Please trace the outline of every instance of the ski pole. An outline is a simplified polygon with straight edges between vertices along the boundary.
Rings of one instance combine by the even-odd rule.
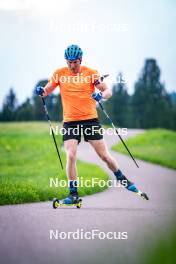
[[[43,104],[43,105],[45,112],[49,125],[49,126],[51,130],[53,139],[56,149],[57,153],[60,163],[62,169],[63,171],[63,166],[61,158],[58,147],[56,141],[53,130],[52,126],[48,112],[45,101],[45,100],[41,95],[41,97]]]
[[[103,112],[111,125],[113,127],[121,141],[131,157],[137,167],[139,168],[139,167],[136,161],[131,153],[129,149],[125,143],[123,139],[118,132],[118,130],[115,126],[112,120],[109,116],[104,108],[103,104],[99,101],[98,102],[100,107]],[[102,75],[104,76],[100,77],[100,81],[102,82],[108,75]],[[95,93],[93,93],[92,96],[93,99],[95,99]]]

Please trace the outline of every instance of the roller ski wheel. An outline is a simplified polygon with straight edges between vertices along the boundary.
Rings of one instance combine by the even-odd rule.
[[[58,199],[56,198],[54,198],[53,201],[53,208],[56,209],[58,208],[56,207],[58,207],[60,203]]]
[[[148,200],[149,200],[149,198],[146,193],[142,192],[138,192],[137,194],[143,198],[141,199]]]
[[[78,202],[76,205],[77,208],[80,209],[82,204],[82,198],[81,200],[79,197]]]
[[[142,193],[141,196],[144,200],[149,200],[149,199],[146,193]]]
[[[71,207],[75,207],[79,209],[81,208],[82,204],[82,199],[80,198],[76,201],[73,203],[67,204],[62,201],[61,203],[59,200],[60,199],[54,198],[53,201],[53,208],[56,209],[59,207],[66,207],[70,206]]]

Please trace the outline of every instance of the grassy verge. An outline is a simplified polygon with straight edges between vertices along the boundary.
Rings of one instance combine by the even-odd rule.
[[[141,261],[141,264],[153,264],[157,263],[164,264],[169,264],[176,263],[176,252],[175,248],[176,242],[176,229],[172,227],[172,231],[163,236],[162,237],[161,233],[155,242],[152,242],[152,249],[146,249],[146,247],[141,248],[142,255],[140,252]]]
[[[61,171],[52,137],[49,134],[48,124],[44,122],[31,122],[27,123],[1,123],[0,126],[0,199],[0,205],[42,201],[50,200],[54,197],[58,197],[60,199],[64,198],[68,193],[68,188],[66,187],[59,188],[55,187],[50,187],[50,178],[62,180],[67,180],[65,170]],[[78,161],[78,173],[83,179],[83,181],[90,179],[93,177],[99,180],[108,180],[108,175],[101,169],[98,166]],[[80,187],[79,190],[80,196],[91,194],[102,191],[107,187],[100,188],[97,183],[93,188]],[[60,136],[57,136],[57,141],[60,147],[63,141]],[[65,154],[61,152],[63,163],[65,166]]]
[[[151,129],[153,130],[149,130],[144,133],[132,138],[129,138],[126,142],[129,148],[135,157],[141,159],[154,163],[162,165],[171,168],[176,169],[176,132],[168,130],[162,129]],[[120,143],[115,145],[111,148],[114,150],[122,153],[127,154],[127,153],[122,144]]]

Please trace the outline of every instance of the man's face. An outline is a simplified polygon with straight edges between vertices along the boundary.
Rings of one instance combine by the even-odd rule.
[[[80,70],[81,60],[79,59],[75,60],[72,61],[68,60],[67,59],[67,64],[69,69],[74,73],[78,73]]]

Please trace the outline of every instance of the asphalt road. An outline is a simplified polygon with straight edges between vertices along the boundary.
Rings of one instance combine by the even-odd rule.
[[[0,263],[5,264],[50,263],[72,264],[89,263],[123,263],[127,264],[140,263],[144,255],[142,249],[146,251],[152,247],[152,243],[157,239],[159,235],[165,236],[170,229],[174,222],[176,213],[176,200],[175,196],[176,184],[176,171],[142,161],[138,161],[141,168],[137,169],[129,157],[119,154],[113,152],[114,157],[118,160],[120,166],[123,171],[139,188],[147,193],[150,199],[149,201],[145,201],[138,196],[122,188],[111,188],[101,193],[83,198],[83,205],[81,209],[71,208],[60,208],[56,210],[52,209],[51,203],[47,202],[0,207]],[[73,232],[78,230],[83,233],[94,230],[98,230],[106,233],[111,231],[117,233],[127,232],[127,239],[98,239],[97,236],[94,240],[78,239],[50,239],[50,233],[52,230],[56,236],[56,232]],[[79,147],[78,158],[87,161],[98,164],[106,169],[104,164],[96,155],[88,143],[81,143]],[[106,138],[109,147],[118,140],[115,136]],[[130,136],[143,131],[131,130],[129,134]]]

